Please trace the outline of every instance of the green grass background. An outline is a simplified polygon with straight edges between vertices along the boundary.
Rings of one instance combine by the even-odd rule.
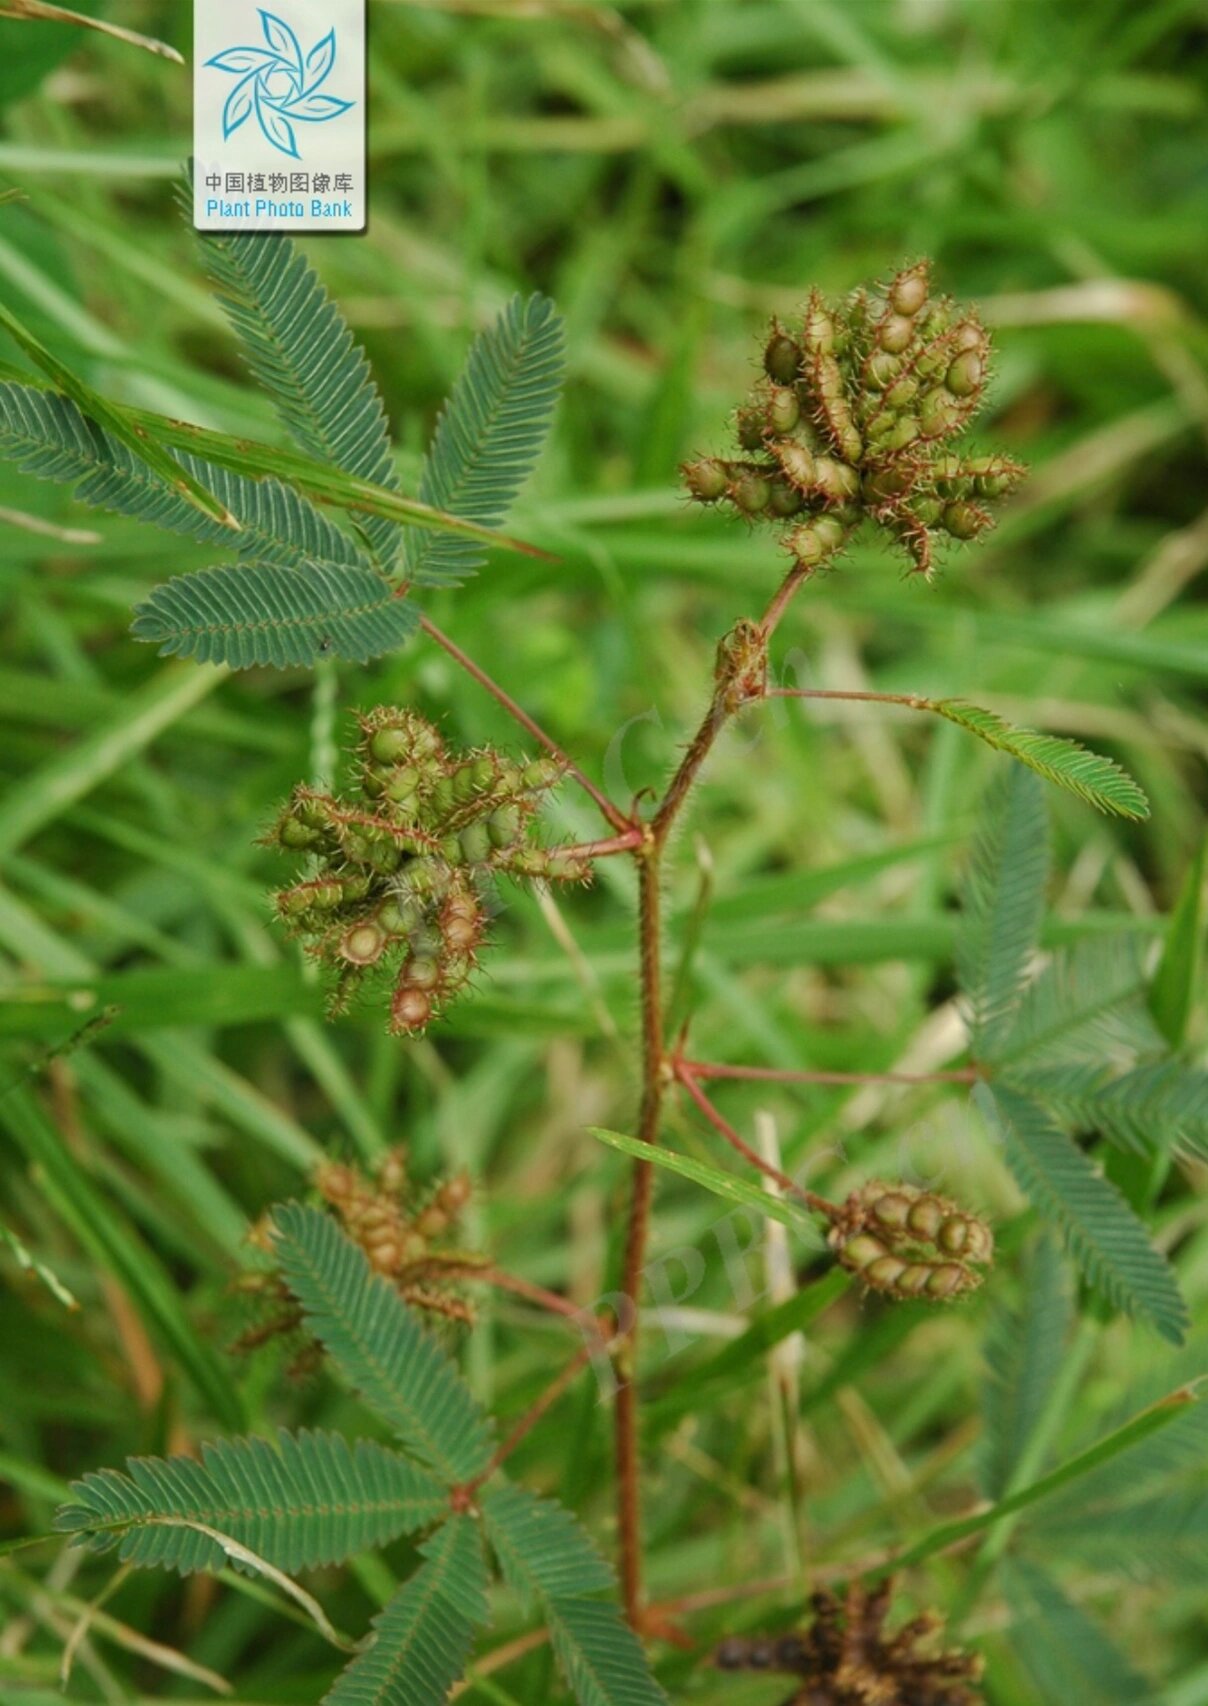
[[[767,601],[781,562],[769,537],[685,508],[675,485],[680,458],[721,447],[771,312],[789,316],[811,282],[840,291],[921,253],[995,328],[996,374],[983,440],[1028,460],[1034,475],[988,544],[953,556],[928,589],[869,544],[800,600],[782,631],[777,668],[803,684],[965,695],[1118,756],[1150,792],[1152,821],[1122,828],[1056,797],[1055,936],[1131,923],[1159,932],[1204,834],[1208,378],[1208,5],[1189,0],[636,0],[622,5],[372,0],[370,233],[307,248],[374,360],[409,479],[472,334],[517,287],[549,291],[568,319],[571,377],[550,452],[514,520],[557,564],[504,556],[430,612],[618,795],[658,784],[704,705],[716,637]],[[67,1478],[132,1452],[178,1449],[223,1427],[361,1419],[324,1384],[290,1385],[279,1360],[231,1361],[246,1225],[331,1152],[366,1158],[406,1140],[419,1176],[467,1165],[479,1184],[469,1232],[505,1264],[588,1303],[607,1285],[626,1168],[583,1130],[631,1118],[634,1001],[630,872],[611,862],[585,898],[510,897],[479,990],[423,1042],[400,1046],[370,1012],[324,1026],[320,991],[272,927],[264,892],[285,870],[255,839],[295,779],[328,773],[354,707],[398,699],[440,717],[454,738],[513,740],[496,706],[425,644],[364,671],[234,677],[162,662],[126,634],[130,605],[161,578],[205,563],[203,550],[77,506],[65,492],[0,469],[0,505],[92,538],[48,537],[0,518],[0,1035],[8,1051],[0,1119],[2,1218],[79,1298],[72,1314],[0,1250],[0,1527],[42,1534]],[[1030,1260],[1007,1259],[983,1295],[957,1311],[884,1313],[845,1296],[812,1324],[787,1406],[759,1363],[700,1387],[690,1380],[750,1308],[710,1198],[665,1181],[654,1245],[673,1295],[705,1257],[692,1320],[649,1334],[648,1527],[652,1592],[681,1599],[693,1650],[659,1657],[675,1699],[776,1706],[775,1684],[721,1681],[703,1660],[719,1635],[791,1615],[806,1582],[912,1540],[974,1499],[984,1339],[996,1307],[1027,1295]],[[674,946],[708,871],[713,896],[690,980],[696,1052],[785,1067],[943,1068],[962,1046],[950,1003],[954,887],[982,789],[999,762],[957,731],[862,707],[760,713],[724,739],[677,847]],[[172,202],[189,140],[189,72],[94,35],[0,19],[0,181],[26,198],[0,208],[0,292],[33,329],[99,388],[129,402],[260,437],[273,437]],[[1208,1702],[1208,1506],[1201,1477],[1182,1532],[1147,1560],[1129,1546],[1053,1566],[1066,1596],[1058,1614],[1021,1562],[970,1587],[970,1552],[934,1561],[906,1582],[907,1602],[962,1609],[961,1635],[987,1652],[994,1706]],[[934,1177],[1011,1228],[1020,1201],[962,1095],[729,1091],[726,1111],[837,1191],[870,1172]],[[107,1605],[111,1616],[234,1678],[241,1705],[316,1701],[338,1661],[311,1633],[246,1589],[137,1577]],[[1137,1326],[1082,1321],[1046,1465],[1201,1367],[1208,1245],[1193,1169],[1157,1208],[1200,1330],[1178,1358]],[[64,1633],[111,1568],[49,1548],[0,1562],[0,1699],[46,1706]],[[558,1488],[608,1540],[609,1408],[582,1384],[517,1458],[532,1485]],[[475,1387],[507,1418],[521,1413],[571,1349],[564,1330],[488,1301],[464,1352]],[[71,1685],[79,1700],[199,1699],[205,1691],[123,1648],[97,1636]],[[339,1623],[358,1630],[409,1562],[405,1550],[312,1583]],[[540,1653],[482,1678],[467,1699],[527,1703],[562,1698]],[[104,15],[189,48],[186,5],[112,0]],[[30,1062],[112,1002],[117,1020],[92,1045],[27,1081]],[[567,788],[551,816],[568,837],[597,833],[589,806]],[[727,1159],[683,1110],[671,1129],[692,1154]],[[526,1627],[505,1600],[499,1642]],[[767,1284],[759,1252],[745,1264],[753,1293]]]

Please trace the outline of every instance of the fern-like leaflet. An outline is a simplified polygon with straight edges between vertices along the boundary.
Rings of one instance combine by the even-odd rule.
[[[564,335],[562,322],[549,299],[538,295],[513,298],[492,326],[474,340],[464,368],[441,415],[421,478],[420,500],[486,526],[497,526],[504,518],[542,450],[563,379]],[[479,568],[484,549],[474,540],[456,536],[416,538],[409,534],[403,546],[406,577],[416,585],[453,584]]]

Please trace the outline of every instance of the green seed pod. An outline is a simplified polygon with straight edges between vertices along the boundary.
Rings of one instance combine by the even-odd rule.
[[[830,502],[840,502],[858,495],[860,490],[860,477],[856,470],[847,464],[826,456],[819,456],[815,462],[815,486],[819,493]]]
[[[757,451],[763,448],[766,428],[763,410],[753,406],[747,406],[738,411],[736,419],[736,436],[741,447],[748,451]]]
[[[804,500],[802,493],[786,479],[772,481],[769,509],[770,513],[781,518],[787,518],[799,513],[803,506]]]
[[[875,1289],[892,1293],[899,1289],[904,1275],[909,1271],[907,1263],[895,1255],[887,1254],[865,1267],[861,1276],[867,1284]]]
[[[867,502],[876,505],[892,502],[910,490],[913,477],[909,470],[898,465],[888,466],[871,470],[864,475],[861,482],[861,494]]]
[[[411,755],[413,744],[412,732],[400,727],[381,727],[372,734],[369,741],[369,751],[375,761],[384,765],[393,765],[401,762]]]
[[[381,841],[370,845],[366,861],[375,871],[387,876],[399,869],[404,857],[402,849],[393,841]]]
[[[801,409],[795,390],[789,387],[775,387],[769,396],[764,415],[766,431],[778,437],[782,436],[794,430],[800,421]]]
[[[774,448],[776,457],[783,472],[789,482],[803,492],[813,491],[816,479],[816,464],[814,454],[797,440],[791,439],[777,444]]]
[[[944,1218],[944,1205],[934,1197],[929,1195],[919,1195],[913,1204],[908,1215],[908,1226],[911,1231],[928,1241],[933,1241]]]
[[[948,391],[958,398],[972,397],[982,385],[984,374],[983,363],[980,353],[974,349],[965,349],[948,367],[945,378],[945,384]]]
[[[912,1203],[910,1197],[901,1192],[889,1192],[875,1199],[871,1204],[871,1211],[875,1219],[885,1228],[902,1229],[906,1227]]]
[[[923,394],[918,411],[920,426],[923,435],[928,438],[944,436],[953,430],[959,418],[958,405],[948,390],[938,387]]]
[[[729,495],[736,508],[748,516],[757,515],[767,508],[771,497],[771,483],[765,476],[749,470],[732,482]]]
[[[728,488],[729,474],[725,463],[717,458],[704,458],[697,461],[681,465],[681,474],[691,496],[699,502],[712,502],[722,497]]]
[[[970,319],[962,322],[955,326],[951,335],[951,340],[957,351],[981,351],[987,342],[985,332],[978,321]]]
[[[372,965],[380,959],[387,945],[387,935],[375,922],[364,922],[348,930],[339,943],[339,954],[349,963],[360,966]]]
[[[881,392],[890,387],[900,371],[901,363],[897,356],[884,349],[874,351],[869,358],[864,370],[864,376],[867,383],[874,391]]]
[[[877,329],[877,342],[881,349],[892,354],[900,354],[908,348],[915,336],[915,326],[913,320],[906,316],[893,314],[885,319]]]
[[[451,779],[454,799],[458,804],[463,804],[474,796],[479,787],[473,762],[455,769]]]
[[[918,524],[925,528],[933,526],[939,519],[944,506],[942,498],[930,496],[923,496],[911,500],[910,513]]]
[[[859,1272],[866,1269],[872,1264],[884,1258],[888,1253],[886,1246],[871,1234],[861,1233],[850,1239],[840,1247],[839,1254],[841,1263],[853,1271]]]
[[[390,936],[407,936],[418,926],[422,918],[422,910],[413,902],[392,898],[384,902],[377,913],[376,920],[378,926]]]
[[[896,1281],[896,1289],[898,1293],[907,1297],[919,1296],[927,1290],[933,1270],[929,1264],[917,1263],[906,1266]]]
[[[919,379],[913,374],[906,374],[896,381],[885,393],[884,402],[887,408],[894,410],[903,408],[914,399],[919,389]]]
[[[764,352],[763,365],[768,377],[780,385],[791,385],[799,375],[801,363],[801,351],[795,340],[777,328],[769,339]]]
[[[936,1242],[939,1248],[948,1254],[959,1255],[965,1251],[969,1241],[969,1223],[962,1216],[955,1216],[943,1222],[936,1236]]]
[[[490,856],[493,843],[487,824],[476,822],[464,827],[458,838],[461,856],[467,864],[483,864]]]
[[[918,315],[926,305],[929,291],[930,273],[929,264],[925,262],[915,267],[899,273],[891,285],[889,295],[890,304],[898,314],[911,317]]]
[[[284,819],[277,830],[277,838],[283,847],[295,850],[304,850],[316,846],[322,838],[319,831],[291,816]]]
[[[502,849],[515,844],[522,832],[523,822],[519,809],[514,806],[498,808],[486,821],[485,828],[490,848]]]
[[[563,772],[562,766],[553,758],[542,758],[530,762],[523,770],[521,780],[525,789],[531,791],[545,790],[556,785],[561,779]]]
[[[990,519],[974,505],[957,501],[946,505],[942,517],[942,526],[952,537],[962,540],[970,540],[986,529]]]
[[[793,555],[803,567],[815,567],[830,558],[843,545],[845,538],[845,528],[834,516],[821,515],[795,529],[788,537],[786,542]]]
[[[918,419],[911,415],[901,415],[894,422],[881,441],[887,450],[894,451],[904,449],[918,439],[920,430]]]
[[[442,774],[437,780],[429,794],[428,804],[433,819],[438,821],[448,816],[455,803],[453,784],[451,777]]]
[[[931,1270],[926,1285],[928,1295],[942,1299],[952,1298],[969,1287],[971,1277],[966,1269],[953,1263],[935,1265]]]
[[[408,960],[404,973],[408,986],[414,989],[429,990],[435,989],[440,981],[441,974],[440,967],[435,959],[412,957]]]
[[[590,862],[580,857],[566,853],[555,852],[547,857],[545,874],[550,881],[584,883],[590,880],[591,874]]]
[[[386,784],[386,795],[394,804],[402,804],[410,800],[415,794],[420,784],[420,772],[413,766],[405,766],[393,771]]]
[[[834,353],[836,338],[836,327],[834,318],[827,310],[820,293],[816,290],[811,293],[804,320],[804,340],[806,349],[813,355],[829,356]]]

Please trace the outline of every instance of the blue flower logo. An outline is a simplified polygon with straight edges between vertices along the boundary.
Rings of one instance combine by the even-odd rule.
[[[337,54],[335,30],[330,30],[305,56],[294,30],[281,18],[261,7],[259,14],[266,46],[235,46],[206,61],[207,66],[235,75],[239,79],[225,101],[223,117],[224,140],[229,139],[254,113],[264,137],[280,152],[300,160],[294,123],[326,123],[348,111],[356,103],[319,92],[334,68]]]

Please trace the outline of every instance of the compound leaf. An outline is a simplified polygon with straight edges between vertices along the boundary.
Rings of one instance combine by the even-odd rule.
[[[280,1433],[276,1446],[258,1437],[204,1444],[200,1458],[128,1458],[125,1470],[103,1469],[73,1484],[74,1502],[58,1509],[55,1528],[85,1539],[93,1550],[117,1549],[119,1558],[139,1566],[175,1569],[182,1574],[223,1568],[228,1559],[218,1541],[186,1523],[198,1524],[238,1543],[285,1572],[342,1562],[354,1554],[430,1524],[447,1510],[447,1498],[439,1482],[399,1455],[369,1440],[350,1447],[341,1436],[327,1432]]]
[[[485,1528],[507,1582],[522,1597],[580,1597],[613,1588],[614,1573],[571,1513],[556,1501],[538,1496],[511,1482],[489,1492],[481,1501]]]
[[[377,571],[332,564],[292,568],[252,564],[205,570],[172,579],[156,588],[135,610],[132,632],[137,639],[158,645],[161,655],[177,655],[240,669],[257,666],[306,667],[328,654],[361,663],[398,648],[414,632],[418,619],[410,602],[398,596]]]
[[[516,295],[490,328],[475,338],[463,370],[443,411],[424,466],[419,495],[424,503],[483,525],[494,526],[502,521],[541,453],[564,376],[564,327],[551,301],[538,294],[526,299]],[[465,537],[430,534],[406,537],[403,557],[408,580],[421,585],[453,584],[479,567],[485,554],[481,545]]]

